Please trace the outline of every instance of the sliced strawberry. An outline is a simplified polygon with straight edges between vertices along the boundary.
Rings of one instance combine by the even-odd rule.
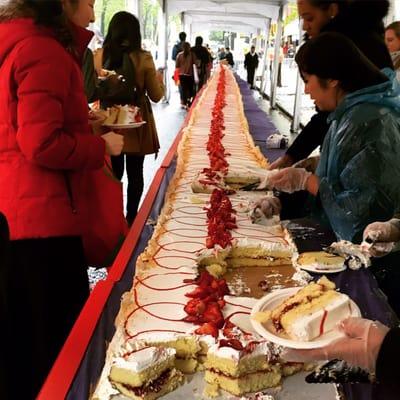
[[[227,320],[223,328],[223,335],[228,338],[233,338],[236,336],[233,332],[233,328],[234,329],[237,327],[233,323],[228,320]]]
[[[222,309],[224,308],[226,304],[225,300],[221,299],[217,301],[218,304],[221,310]]]
[[[211,302],[216,302],[220,299],[219,298],[217,293],[211,293],[210,295],[202,299],[202,301],[206,304],[207,304]]]
[[[194,324],[200,325],[203,321],[202,319],[196,316],[195,316],[190,315],[183,318],[182,321]]]
[[[202,287],[197,287],[191,292],[189,292],[185,294],[186,297],[199,299],[202,298],[207,297],[209,293],[207,289]]]
[[[222,347],[230,347],[236,350],[240,351],[244,350],[244,348],[241,342],[237,339],[231,339],[225,340],[227,339],[223,339],[219,341],[219,346]]]
[[[196,334],[205,335],[210,335],[217,339],[218,335],[218,328],[213,323],[207,322],[202,325],[197,329],[195,331]]]
[[[206,248],[208,249],[212,249],[214,246],[214,242],[212,238],[211,237],[207,237],[206,240]]]
[[[200,275],[196,282],[197,284],[198,285],[203,288],[209,288],[211,284],[211,283],[214,279],[211,274],[210,275],[208,271],[202,271]]]
[[[206,309],[206,303],[201,300],[197,299],[194,299],[190,301],[185,305],[184,310],[188,315],[193,315],[198,316],[203,314]]]
[[[236,223],[232,222],[227,222],[225,226],[227,230],[228,229],[230,230],[237,229],[237,227]]]
[[[224,324],[224,320],[223,315],[218,304],[216,303],[208,303],[206,307],[206,309],[203,314],[203,317],[204,321],[214,323],[218,328],[222,328]]]

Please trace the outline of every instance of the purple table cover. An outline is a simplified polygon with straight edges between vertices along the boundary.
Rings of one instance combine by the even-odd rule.
[[[267,149],[266,144],[266,139],[271,135],[278,132],[277,128],[266,113],[259,108],[253,95],[253,91],[249,87],[248,83],[235,74],[235,78],[239,86],[242,95],[244,108],[244,112],[248,121],[250,132],[256,145],[259,146],[263,153],[270,162],[274,161],[285,153],[286,149]]]
[[[164,203],[164,195],[176,168],[175,159],[167,169],[151,212],[148,224],[144,227],[138,244],[132,253],[131,259],[126,268],[121,280],[115,284],[105,307],[100,317],[96,328],[74,380],[67,396],[67,400],[87,400],[96,384],[103,368],[107,347],[115,332],[114,321],[119,310],[121,297],[124,292],[130,290],[135,269],[136,259],[144,250],[154,230],[150,220],[156,221]],[[387,303],[383,294],[379,289],[375,279],[368,270],[352,271],[348,270],[336,275],[334,279],[340,289],[351,296],[356,301],[365,317],[379,320],[389,325],[397,323],[396,317]],[[274,133],[276,129],[264,112],[258,107],[245,82],[237,77],[243,97],[246,115],[249,119],[250,131],[256,143],[262,141],[270,134]],[[400,398],[400,395],[393,395],[384,393],[384,389],[378,385],[358,384],[356,385],[345,385],[344,390],[347,400],[375,400],[379,399],[392,400]],[[269,155],[271,151],[260,146],[265,155],[272,161],[284,151],[274,150],[274,156]],[[249,118],[253,118],[253,123]]]

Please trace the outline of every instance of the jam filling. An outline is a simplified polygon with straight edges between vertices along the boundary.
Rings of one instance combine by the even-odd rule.
[[[128,390],[132,392],[137,396],[144,396],[148,394],[149,393],[156,393],[160,392],[163,387],[168,380],[171,374],[171,370],[169,369],[163,372],[158,378],[147,384],[143,385],[139,387],[133,387],[130,385],[122,383],[119,383],[123,386]]]

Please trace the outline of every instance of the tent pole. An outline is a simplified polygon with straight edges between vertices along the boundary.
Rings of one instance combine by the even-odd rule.
[[[283,30],[283,5],[281,5],[279,11],[279,15],[277,23],[277,31],[275,41],[274,61],[273,70],[273,80],[271,86],[270,104],[272,109],[275,109],[276,105],[276,96],[278,80],[279,66],[279,61],[281,45]]]
[[[299,70],[297,72],[295,99],[293,115],[293,119],[291,125],[291,132],[298,132],[300,127],[301,106],[302,102],[302,96],[304,88],[303,80],[302,79]],[[299,20],[299,35],[300,41],[299,45],[301,45],[303,41],[303,37],[302,32],[303,34],[302,20]]]
[[[267,70],[268,66],[267,53],[268,52],[270,35],[271,19],[267,17],[266,22],[266,32],[264,48],[262,69],[260,87],[260,93],[263,94],[265,93],[266,79]]]

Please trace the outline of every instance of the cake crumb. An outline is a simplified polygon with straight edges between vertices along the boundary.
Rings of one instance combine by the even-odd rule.
[[[217,279],[223,276],[226,272],[226,266],[218,264],[212,264],[208,266],[207,265],[206,269],[213,277]]]
[[[208,397],[209,398],[214,398],[220,396],[219,387],[217,384],[213,384],[207,383],[204,390],[204,396]]]
[[[230,294],[234,296],[240,296],[244,294],[249,294],[251,290],[250,289],[246,284],[243,279],[241,275],[237,274],[238,275],[234,275],[231,281],[227,283],[230,291]]]
[[[205,200],[197,196],[194,195],[189,198],[191,199],[189,199],[192,204],[205,204],[206,202]]]
[[[313,279],[311,275],[307,272],[303,270],[298,270],[297,272],[293,274],[292,279],[294,281],[298,283],[302,286],[304,286],[306,285]]]

